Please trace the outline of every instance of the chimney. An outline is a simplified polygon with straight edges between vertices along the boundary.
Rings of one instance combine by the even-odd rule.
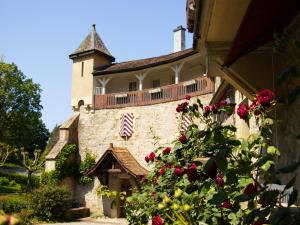
[[[174,34],[174,52],[176,52],[181,51],[185,49],[185,33],[186,29],[181,26],[178,26],[177,28],[173,30]]]

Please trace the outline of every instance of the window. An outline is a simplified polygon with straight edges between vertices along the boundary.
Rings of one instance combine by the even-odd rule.
[[[129,91],[136,91],[137,89],[137,82],[129,82]]]
[[[153,86],[152,84],[153,88],[161,87],[160,86],[160,81],[158,78],[157,80],[153,80]]]
[[[84,71],[84,62],[82,62],[81,67],[81,77],[83,77]]]

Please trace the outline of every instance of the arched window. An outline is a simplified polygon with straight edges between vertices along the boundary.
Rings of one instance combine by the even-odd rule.
[[[81,99],[78,103],[78,109],[80,109],[80,107],[84,105],[84,101],[82,100]]]

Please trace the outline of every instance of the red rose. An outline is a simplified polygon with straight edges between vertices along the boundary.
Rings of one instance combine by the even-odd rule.
[[[163,225],[163,222],[159,215],[156,215],[152,220],[152,225]]]
[[[269,224],[268,220],[267,220],[264,218],[260,219],[259,219],[254,222],[253,225],[258,225]]]
[[[257,193],[257,189],[256,185],[255,185],[251,183],[247,185],[244,190],[244,194],[248,196],[253,195]]]
[[[221,175],[218,175],[216,179],[216,182],[219,188],[225,187],[224,186],[224,181]]]
[[[163,151],[163,155],[166,155],[170,153],[171,152],[171,148],[170,147],[166,147]]]
[[[155,158],[155,153],[153,152],[152,151],[149,155],[149,160],[153,162]]]
[[[181,112],[185,111],[187,106],[190,104],[187,102],[183,102],[183,103],[178,105],[176,109],[176,110],[178,113]]]
[[[204,116],[208,116],[211,111],[211,106],[208,105],[204,107]]]
[[[182,110],[183,112],[183,109],[181,105],[179,105],[176,107],[176,110],[179,114]]]
[[[148,164],[150,160],[148,156],[145,156],[145,160]]]
[[[247,103],[242,102],[244,103],[242,103],[238,106],[237,113],[241,119],[245,119],[244,120],[248,118],[248,108],[246,104]]]
[[[212,106],[212,110],[214,114],[217,114],[218,112],[219,104],[215,104]]]
[[[224,107],[225,106],[227,105],[227,100],[225,99],[219,102],[221,103],[219,105]]]
[[[232,206],[229,200],[225,200],[221,205],[222,208],[230,209]]]
[[[174,174],[178,176],[182,176],[183,172],[182,168],[180,166],[176,166],[175,171],[174,169]]]
[[[162,176],[168,167],[167,165],[164,165],[160,171],[161,172],[159,172],[161,176]]]
[[[205,168],[206,172],[206,176],[212,178],[210,179],[215,179],[217,175],[217,165],[215,160],[210,161],[210,160],[206,163]]]
[[[187,138],[183,133],[180,138],[179,136],[179,139],[178,139],[180,143],[185,144],[189,141],[188,140]]]
[[[193,182],[197,180],[199,177],[199,175],[197,171],[197,167],[195,163],[192,163],[192,164],[189,168],[188,167],[186,172],[188,177],[189,182]]]
[[[190,100],[191,96],[190,95],[186,95],[185,98],[186,100]]]
[[[263,106],[264,107],[269,107],[271,106],[271,102],[274,100],[275,96],[274,92],[270,90],[266,89],[264,89],[260,91],[257,96],[257,102]]]
[[[188,102],[183,102],[182,104],[183,110],[187,110],[186,109],[189,104]]]

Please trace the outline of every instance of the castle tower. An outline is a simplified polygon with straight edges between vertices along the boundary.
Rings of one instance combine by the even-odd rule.
[[[87,106],[88,105],[92,106],[93,102],[94,83],[93,74],[92,74],[95,67],[109,65],[116,60],[115,59],[108,50],[104,44],[100,37],[96,31],[95,25],[93,25],[92,30],[87,36],[76,50],[76,51],[68,57],[73,60],[72,73],[72,86],[71,105],[75,111],[77,110],[83,105]]]

